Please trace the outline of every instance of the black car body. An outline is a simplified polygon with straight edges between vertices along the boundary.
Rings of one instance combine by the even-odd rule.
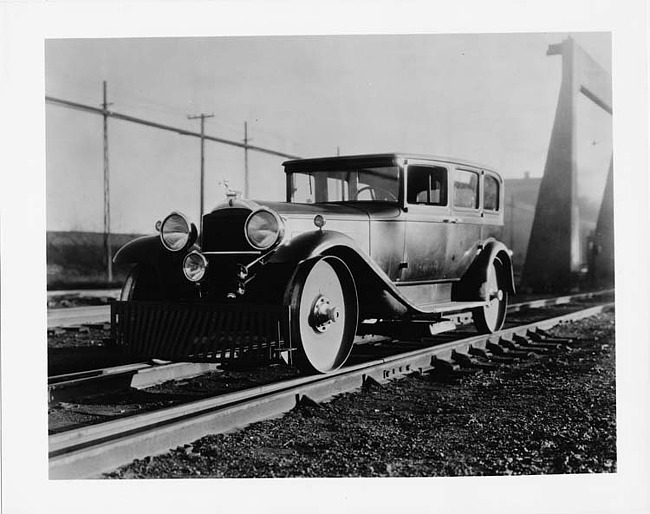
[[[183,215],[174,212],[158,224],[159,235],[143,237],[126,245],[115,255],[115,261],[136,263],[114,308],[113,321],[122,344],[131,344],[157,328],[156,318],[167,327],[165,344],[147,343],[150,352],[189,358],[236,358],[254,350],[288,356],[289,360],[308,372],[329,372],[341,366],[349,355],[358,326],[370,319],[385,327],[386,323],[419,320],[442,323],[455,313],[471,311],[478,330],[493,333],[503,325],[508,295],[514,293],[510,252],[499,239],[503,225],[504,182],[496,171],[460,160],[403,154],[380,154],[285,161],[287,202],[253,201],[232,196],[203,216],[200,233]]]

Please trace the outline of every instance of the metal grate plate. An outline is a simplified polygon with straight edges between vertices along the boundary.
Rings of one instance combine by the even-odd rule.
[[[168,360],[207,361],[225,361],[244,358],[275,358],[277,354],[290,349],[290,320],[289,305],[256,305],[117,301],[111,304],[112,339],[116,345],[132,355],[144,358],[156,358]]]

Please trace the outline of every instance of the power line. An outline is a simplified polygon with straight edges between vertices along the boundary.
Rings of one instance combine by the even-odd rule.
[[[173,132],[182,135],[201,138],[200,133],[147,120],[109,110],[105,115],[119,120],[131,122],[159,129]],[[297,159],[299,156],[277,151],[271,149],[253,145],[247,145],[241,142],[212,136],[205,134],[203,139],[215,142],[250,150],[290,159]],[[45,95],[45,102],[95,114],[104,115],[104,110],[99,108],[53,97]]]

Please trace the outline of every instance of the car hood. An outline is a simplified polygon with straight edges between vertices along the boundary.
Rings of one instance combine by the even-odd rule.
[[[292,218],[313,217],[320,214],[326,218],[367,220],[372,219],[389,219],[398,217],[400,213],[399,206],[385,202],[362,202],[328,203],[313,204],[261,201],[255,202],[266,207],[276,212],[282,216]]]

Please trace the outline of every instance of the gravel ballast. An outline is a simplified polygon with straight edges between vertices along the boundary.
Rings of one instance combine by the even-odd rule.
[[[329,403],[318,405],[301,405],[281,418],[257,423],[234,433],[209,436],[159,456],[138,460],[105,476],[111,478],[267,477],[448,476],[513,475],[614,472],[616,468],[616,431],[614,315],[613,309],[596,317],[558,327],[551,332],[558,337],[579,337],[580,342],[548,355],[465,376],[461,380],[442,381],[431,375],[415,376],[339,396]]]

